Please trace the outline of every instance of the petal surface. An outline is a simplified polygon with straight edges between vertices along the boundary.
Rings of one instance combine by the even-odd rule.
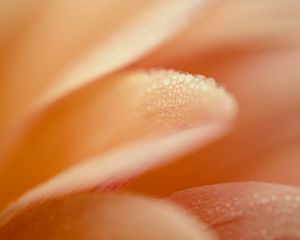
[[[186,187],[229,181],[240,181],[249,180],[270,181],[300,186],[299,174],[296,170],[299,165],[299,152],[300,130],[299,126],[300,116],[300,87],[298,66],[300,61],[299,30],[300,17],[299,16],[300,2],[292,0],[288,1],[232,1],[217,1],[199,21],[194,22],[186,32],[141,63],[142,66],[170,66],[187,71],[203,73],[214,77],[236,95],[239,105],[240,113],[235,130],[215,143],[157,172],[148,175],[133,183],[132,189],[157,194],[167,194]],[[179,56],[174,60],[173,55]]]
[[[54,176],[64,169],[80,163],[84,160],[95,159],[80,171],[81,165],[71,171],[71,176],[65,177],[51,185],[51,194],[73,191],[77,188],[90,188],[100,184],[106,179],[117,178],[124,172],[125,179],[129,178],[140,168],[152,162],[157,162],[172,158],[181,152],[185,152],[189,149],[205,144],[225,133],[230,126],[236,112],[236,105],[233,97],[228,94],[222,87],[218,87],[214,81],[201,76],[195,76],[170,70],[153,70],[149,71],[125,72],[113,76],[82,89],[58,102],[41,113],[27,119],[25,123],[12,131],[10,142],[3,145],[1,168],[1,177],[2,201],[11,200],[30,188]],[[144,141],[145,145],[134,145],[126,151],[126,146]],[[43,194],[49,196],[48,190],[42,190]],[[76,178],[76,174],[83,175],[82,178]],[[153,156],[149,153],[153,145]],[[172,140],[174,135],[176,140]],[[100,154],[109,154],[104,156]]]
[[[20,212],[8,221],[1,220],[0,235],[1,239],[22,240],[36,239],[53,240],[72,239],[77,240],[81,239],[90,240],[106,239],[115,240],[127,240],[138,239],[153,240],[158,239],[203,240],[210,240],[215,239],[212,234],[205,225],[199,224],[190,216],[184,211],[169,203],[158,200],[154,200],[135,196],[92,193],[70,196],[45,202],[44,203],[32,206]]]
[[[287,186],[262,183],[229,183],[200,187],[181,191],[171,196],[171,199],[188,209],[218,232],[219,237],[224,240],[229,239],[243,239],[247,240],[258,239],[264,240],[271,239],[300,239],[300,189]]]
[[[11,49],[2,56],[3,62],[1,69],[1,102],[6,103],[1,106],[1,121],[4,129],[8,123],[20,117],[28,111],[36,111],[63,95],[106,73],[110,72],[134,60],[144,54],[164,40],[178,31],[193,14],[194,9],[203,5],[203,1],[199,0],[179,1],[139,1],[133,0],[120,3],[119,1],[76,1],[64,0],[49,2],[35,17],[22,36],[17,39]],[[149,36],[145,38],[145,28]]]

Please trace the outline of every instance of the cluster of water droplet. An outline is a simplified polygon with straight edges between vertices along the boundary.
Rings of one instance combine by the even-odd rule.
[[[194,75],[178,72],[171,70],[156,70],[148,70],[142,79],[144,85],[143,90],[138,94],[142,95],[143,102],[142,106],[143,110],[149,117],[153,117],[153,124],[159,125],[163,130],[175,128],[173,126],[182,127],[186,127],[189,123],[190,105],[197,102],[199,106],[207,100],[208,100],[207,94],[204,93],[216,88],[216,84],[214,80],[200,75]]]

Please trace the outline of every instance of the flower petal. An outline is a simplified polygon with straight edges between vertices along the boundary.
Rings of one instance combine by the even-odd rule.
[[[172,39],[170,43],[143,60],[143,65],[152,66],[156,64],[163,65],[178,62],[184,63],[188,59],[192,57],[198,57],[213,50],[227,48],[233,49],[243,47],[247,49],[260,48],[272,49],[280,47],[295,46],[299,46],[300,31],[298,26],[300,21],[299,10],[300,12],[300,2],[297,0],[280,0],[276,1],[266,0],[255,0],[251,1],[243,0],[233,0],[223,1],[219,0],[209,5],[205,14],[200,13],[197,19],[193,20],[183,33]],[[174,54],[178,57],[173,58]],[[197,61],[193,62],[199,65]]]
[[[2,159],[0,187],[3,191],[1,197],[2,201],[11,200],[30,188],[58,173],[65,168],[69,167],[85,159],[97,158],[89,164],[84,167],[80,165],[68,175],[62,175],[59,180],[55,180],[54,188],[51,184],[38,194],[39,198],[53,194],[59,194],[84,188],[94,187],[108,180],[118,178],[129,178],[141,168],[145,168],[152,161],[157,162],[173,157],[191,148],[202,145],[223,134],[228,129],[236,111],[235,100],[222,88],[217,86],[213,80],[187,74],[164,70],[153,70],[150,71],[124,72],[113,76],[82,89],[58,102],[43,112],[27,120],[27,123],[18,127],[9,135],[14,137],[11,142],[2,148]],[[141,141],[146,144],[134,145],[126,150],[126,146]],[[125,149],[121,151],[115,150],[122,146]],[[100,154],[113,152],[104,156]]]
[[[45,202],[41,204],[35,205],[21,211],[8,221],[0,223],[0,238],[14,240],[42,239],[46,240],[55,239],[60,240],[65,239],[80,240],[78,239],[93,240],[105,239],[116,240],[126,240],[139,239],[152,240],[156,239],[201,240],[208,240],[215,239],[212,234],[205,225],[199,224],[185,212],[169,203],[158,200],[154,200],[136,196],[92,193],[70,196]]]
[[[221,239],[243,239],[247,240],[254,239],[300,239],[300,189],[287,186],[261,183],[233,183],[231,184],[221,184],[189,189],[173,194],[171,199],[188,209],[218,232]]]
[[[0,99],[6,105],[1,107],[0,118],[3,124],[20,116],[24,111],[35,110],[54,100],[72,90],[99,76],[112,71],[139,57],[179,30],[189,17],[191,17],[195,7],[202,6],[203,0],[173,1],[142,1],[132,0],[124,2],[107,0],[101,1],[94,0],[84,1],[59,0],[51,2],[47,8],[43,9],[24,35],[19,38],[12,50],[5,58],[5,63],[2,67],[2,77]],[[73,68],[63,76],[59,75],[65,68]],[[145,28],[150,36],[145,38]]]
[[[189,30],[176,39],[139,65],[144,66],[159,66],[175,67],[184,71],[199,72],[215,77],[235,95],[239,104],[240,113],[236,123],[237,128],[225,137],[190,156],[186,157],[167,167],[151,174],[149,173],[133,183],[132,190],[164,195],[189,186],[197,186],[228,181],[269,181],[300,186],[300,179],[297,170],[299,165],[300,133],[300,76],[299,72],[300,52],[300,28],[296,27],[300,24],[300,2],[292,0],[282,1],[256,0],[252,1],[236,0],[220,1],[207,12],[206,16],[192,25]],[[178,58],[171,58],[175,54]]]
[[[9,41],[13,41],[16,36],[18,32],[20,32],[22,28],[26,28],[26,26],[30,21],[33,15],[44,5],[46,1],[30,0],[25,2],[21,2],[17,0],[12,0],[8,1],[0,1],[0,37],[1,35],[0,42],[0,55],[2,55],[5,47],[9,46]]]

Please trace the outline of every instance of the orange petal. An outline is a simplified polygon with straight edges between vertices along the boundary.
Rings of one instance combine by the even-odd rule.
[[[0,37],[1,35],[0,42],[0,56],[2,56],[6,49],[4,48],[10,47],[15,40],[22,35],[23,31],[31,24],[34,17],[40,11],[47,5],[47,1],[29,0],[25,2],[21,2],[17,0],[11,0],[7,1],[0,1]]]
[[[127,240],[138,239],[153,240],[157,239],[200,240],[208,240],[215,239],[212,234],[205,225],[200,224],[185,212],[169,203],[162,201],[127,195],[120,195],[92,193],[88,194],[80,194],[44,202],[44,203],[32,206],[19,212],[7,222],[2,219],[0,223],[0,238],[14,240],[42,239],[46,240],[55,239],[60,240],[65,239],[80,240],[78,239],[93,240],[105,239],[116,240]]]
[[[128,178],[153,161],[158,162],[168,158],[174,158],[178,154],[184,152],[193,147],[202,145],[223,134],[229,126],[236,112],[235,100],[221,87],[217,87],[213,80],[173,71],[160,70],[125,72],[110,77],[85,88],[63,99],[41,113],[28,119],[27,123],[18,127],[10,134],[12,141],[1,151],[4,159],[1,163],[0,173],[0,189],[3,189],[1,198],[3,202],[7,199],[13,199],[26,190],[48,179],[62,170],[85,159],[97,158],[85,167],[79,166],[69,174],[64,175],[52,185],[45,188],[39,196],[72,191],[84,188],[94,187],[112,178]],[[142,140],[146,143],[126,149],[128,145]],[[123,151],[114,150],[121,146],[125,147]],[[100,155],[109,152],[113,153],[104,156]],[[82,177],[76,177],[79,172]]]
[[[231,184],[221,184],[189,189],[173,194],[171,199],[188,209],[218,232],[221,239],[250,239],[300,239],[300,189],[281,185],[277,185],[262,183],[233,183]]]
[[[29,109],[33,110],[37,107],[41,107],[74,89],[99,76],[109,72],[136,59],[179,30],[190,16],[191,17],[195,7],[202,6],[203,0],[175,1],[170,2],[160,1],[143,1],[131,0],[124,2],[107,0],[103,1],[92,0],[84,1],[59,0],[51,2],[47,8],[43,9],[29,27],[24,35],[17,40],[11,51],[4,58],[4,64],[1,70],[2,75],[0,101],[6,104],[1,107],[0,118],[3,124],[20,116]],[[59,75],[66,68],[70,70],[63,76]],[[145,37],[145,28],[150,36]]]

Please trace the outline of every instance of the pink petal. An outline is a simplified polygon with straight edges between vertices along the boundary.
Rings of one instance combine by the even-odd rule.
[[[211,227],[217,231],[221,239],[243,239],[247,240],[260,239],[300,239],[300,189],[288,186],[263,183],[248,183],[233,183],[212,185],[184,190],[174,194],[169,198],[188,209],[196,215],[202,221],[208,223]]]

